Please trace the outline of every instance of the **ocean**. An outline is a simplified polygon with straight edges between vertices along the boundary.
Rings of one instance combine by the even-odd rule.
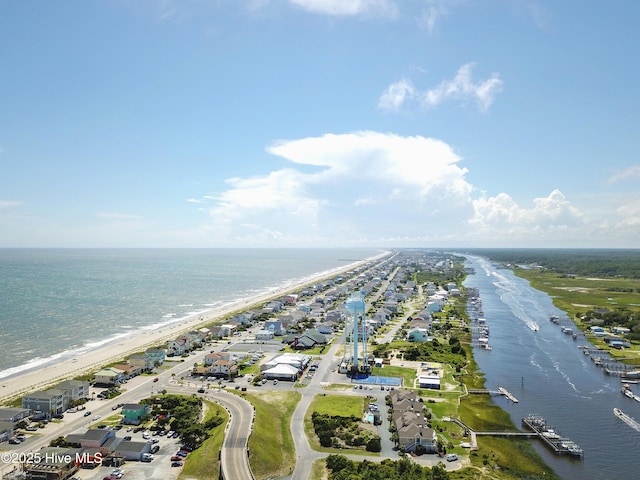
[[[0,379],[31,369],[80,355],[98,346],[128,338],[146,330],[167,327],[199,313],[293,285],[322,273],[335,271],[357,262],[380,254],[382,250],[366,249],[0,249],[0,344],[3,350],[0,360]]]

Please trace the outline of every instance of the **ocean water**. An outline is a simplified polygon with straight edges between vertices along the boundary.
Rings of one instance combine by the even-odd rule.
[[[0,344],[2,348],[0,359],[0,378],[86,352],[97,346],[127,338],[146,329],[155,329],[178,323],[190,316],[264,293],[286,287],[322,272],[330,272],[382,253],[372,249],[0,249]]]

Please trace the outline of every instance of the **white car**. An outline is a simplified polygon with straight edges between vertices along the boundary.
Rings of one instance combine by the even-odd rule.
[[[95,415],[93,418],[94,422],[96,420],[99,420],[101,417],[101,415]]]

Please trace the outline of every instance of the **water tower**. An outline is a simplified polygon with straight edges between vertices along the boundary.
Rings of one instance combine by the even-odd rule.
[[[346,309],[351,320],[351,364],[352,362],[351,370],[353,374],[359,371],[359,349],[358,347],[361,334],[362,336],[363,356],[364,364],[368,366],[367,361],[367,344],[365,318],[365,302],[361,293],[355,293],[349,297],[346,303]]]

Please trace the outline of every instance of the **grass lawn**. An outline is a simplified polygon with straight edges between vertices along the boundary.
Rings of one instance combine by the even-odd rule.
[[[326,414],[332,416],[352,417],[361,418],[364,411],[366,397],[360,396],[319,395],[315,397],[309,408],[311,412],[315,411],[321,414]]]
[[[403,386],[411,388],[414,386],[414,381],[416,378],[416,369],[414,368],[385,365],[384,367],[373,367],[372,374],[376,376],[387,377],[391,377],[402,378]]]
[[[255,418],[253,431],[249,439],[250,461],[251,467],[256,479],[276,478],[288,474],[295,466],[296,456],[294,444],[290,429],[291,417],[301,397],[296,391],[276,391],[262,393],[248,394],[244,397],[255,407]]]

